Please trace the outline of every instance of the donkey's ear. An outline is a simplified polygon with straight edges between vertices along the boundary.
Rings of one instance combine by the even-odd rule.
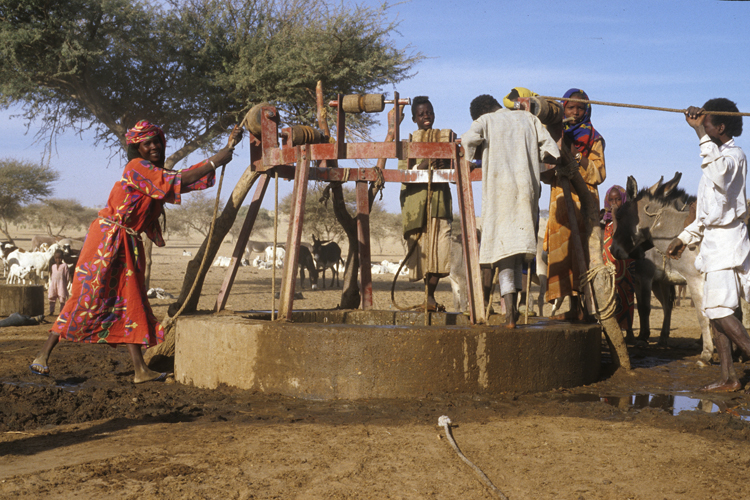
[[[674,178],[664,184],[663,189],[663,196],[667,197],[676,189],[678,185],[682,175],[680,172],[676,172]]]
[[[662,186],[663,180],[663,176],[661,176],[659,180],[659,181],[649,188],[649,191],[652,196],[656,194],[657,190]]]
[[[628,176],[626,186],[626,191],[628,200],[635,200],[638,190],[637,182],[633,176]]]

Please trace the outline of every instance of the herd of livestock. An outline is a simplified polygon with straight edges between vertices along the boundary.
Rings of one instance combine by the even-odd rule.
[[[63,251],[63,261],[68,267],[72,276],[82,245],[82,241],[77,239],[47,236],[35,236],[32,240],[30,251],[26,251],[9,242],[0,242],[0,259],[2,263],[3,274],[7,284],[45,284],[50,267],[54,260],[54,255],[57,250]]]

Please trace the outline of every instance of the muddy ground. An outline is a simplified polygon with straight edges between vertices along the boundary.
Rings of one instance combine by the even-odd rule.
[[[61,343],[52,355],[49,379],[29,374],[28,365],[46,337],[49,325],[0,329],[0,498],[15,498],[288,499],[470,499],[497,498],[456,454],[436,422],[444,414],[454,422],[453,435],[462,452],[510,499],[750,499],[750,394],[707,395],[694,390],[719,376],[719,366],[698,367],[698,324],[689,300],[676,309],[669,348],[659,348],[655,342],[629,350],[635,367],[632,373],[613,372],[603,343],[604,377],[594,385],[541,393],[467,397],[443,394],[412,400],[310,401],[226,388],[204,390],[172,383],[132,384],[133,368],[124,349]],[[199,240],[173,240],[156,252],[152,285],[177,296],[188,257],[182,257],[183,250],[195,251]],[[241,267],[227,307],[236,310],[270,308],[270,272]],[[338,305],[339,290],[305,291],[296,308],[330,308]],[[224,275],[224,269],[212,267],[199,308],[211,308]],[[390,276],[375,276],[375,307],[389,309]],[[399,282],[399,299],[408,304],[421,301],[422,286]],[[157,317],[163,317],[170,300],[153,299]],[[451,305],[448,283],[441,283],[437,299]],[[661,310],[654,300],[653,324],[661,325]],[[747,384],[750,364],[736,365]],[[398,255],[376,255],[373,260],[398,259]],[[219,255],[231,255],[231,245],[226,243]]]

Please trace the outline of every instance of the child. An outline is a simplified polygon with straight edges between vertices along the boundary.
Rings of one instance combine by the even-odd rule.
[[[627,200],[626,190],[622,186],[614,185],[607,191],[604,201],[604,212],[602,220],[605,225],[603,233],[603,261],[615,265],[615,285],[616,301],[615,316],[622,330],[626,331],[626,344],[636,344],[632,326],[635,306],[634,296],[635,292],[633,275],[635,263],[633,259],[626,259],[622,260],[615,258],[611,251],[613,236],[616,229],[616,212]],[[646,341],[645,337],[640,339]]]
[[[462,144],[470,160],[480,153],[483,172],[482,183],[482,244],[480,248],[479,262],[499,269],[500,290],[506,310],[506,327],[515,328],[518,317],[517,308],[517,291],[521,289],[521,275],[522,263],[535,257],[537,244],[538,204],[541,189],[540,180],[541,163],[556,163],[560,155],[558,147],[542,123],[532,113],[503,109],[495,98],[489,95],[480,95],[471,102],[470,113],[474,121],[468,131],[462,135]],[[485,287],[485,301],[489,301],[492,271],[482,273]]]
[[[549,219],[543,248],[548,254],[548,285],[546,302],[554,302],[557,298],[571,297],[571,307],[568,313],[552,317],[552,319],[570,321],[584,318],[579,308],[578,292],[579,288],[579,276],[573,273],[573,246],[570,240],[572,235],[571,228],[576,221],[569,221],[564,198],[563,189],[558,183],[557,177],[553,177],[550,187]],[[570,148],[578,163],[580,173],[594,199],[598,212],[599,200],[597,185],[601,184],[606,178],[604,158],[604,140],[591,124],[591,104],[563,100],[565,118],[563,146]],[[584,218],[580,215],[581,202],[577,193],[571,190],[580,233],[585,234]],[[565,100],[569,98],[588,100],[588,96],[583,90],[573,88],[564,93]],[[582,242],[587,261],[588,242]]]
[[[49,314],[54,316],[55,303],[58,298],[60,301],[60,308],[61,310],[68,298],[69,271],[67,264],[63,261],[63,251],[58,249],[53,256],[54,261],[50,266],[50,274],[48,294],[49,304]]]
[[[669,244],[667,255],[678,260],[686,246],[700,243],[699,254],[695,262],[695,267],[705,275],[703,308],[714,329],[717,349],[721,365],[721,379],[701,388],[706,391],[736,391],[742,387],[733,367],[731,342],[750,357],[750,335],[733,313],[739,306],[740,294],[750,298],[750,243],[744,219],[747,211],[745,190],[747,170],[747,161],[744,152],[732,140],[742,134],[742,117],[711,114],[712,111],[739,112],[734,102],[724,98],[708,100],[702,108],[690,107],[686,113],[686,121],[696,132],[700,139],[702,177],[699,183],[695,220]]]
[[[445,311],[444,305],[438,304],[434,296],[440,278],[446,277],[450,274],[452,203],[450,188],[447,183],[433,183],[431,187],[432,195],[430,205],[431,213],[429,217],[425,216],[427,208],[427,184],[402,184],[400,197],[403,223],[403,233],[409,249],[413,248],[407,264],[410,270],[410,281],[426,280],[428,292],[427,307],[430,311]],[[427,96],[416,96],[412,102],[412,120],[417,124],[420,134],[415,133],[413,140],[421,142],[439,142],[440,131],[432,129],[435,117],[432,104]],[[412,159],[408,161],[399,161],[399,169],[412,169],[427,170],[433,161],[432,169],[449,168],[451,163],[447,160]]]

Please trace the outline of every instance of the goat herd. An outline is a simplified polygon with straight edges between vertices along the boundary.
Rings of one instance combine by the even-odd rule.
[[[9,242],[0,242],[0,260],[2,260],[3,277],[5,277],[7,284],[41,284],[48,285],[48,275],[56,250],[63,250],[63,260],[69,267],[72,276],[82,245],[82,241],[77,239],[47,236],[33,236],[30,251],[26,251]]]
[[[299,250],[299,274],[301,287],[305,288],[305,280],[309,277],[310,287],[314,290],[318,288],[318,281],[319,273],[322,273],[322,288],[326,288],[326,271],[331,270],[331,281],[329,287],[340,286],[339,275],[344,273],[345,263],[341,256],[341,249],[336,242],[319,240],[313,235],[313,244],[302,243]],[[257,241],[249,241],[246,248],[245,256],[240,264],[247,266],[251,265],[256,268],[263,269],[282,268],[286,254],[285,243],[277,243],[276,254],[274,254],[273,242]],[[372,274],[395,274],[398,270],[400,263],[393,263],[385,260],[378,264],[371,264]],[[228,267],[232,258],[219,256],[213,261],[213,266]],[[408,274],[408,268],[404,266],[400,275]]]

